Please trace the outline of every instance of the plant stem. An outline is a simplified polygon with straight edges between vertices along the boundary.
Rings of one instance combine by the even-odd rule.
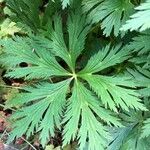
[[[26,138],[21,137],[21,139],[27,143],[29,145],[35,150],[37,150],[30,142],[25,139]]]
[[[0,87],[9,88],[11,88],[22,89],[21,87],[10,86],[6,85],[0,85]]]

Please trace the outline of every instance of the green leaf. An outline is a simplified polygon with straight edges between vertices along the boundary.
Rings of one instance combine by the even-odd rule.
[[[150,71],[144,69],[140,67],[137,67],[137,71],[132,71],[134,70],[128,69],[128,70],[134,77],[135,78],[137,83],[142,87],[143,87],[143,88],[139,90],[139,93],[144,97],[149,97],[150,95]]]
[[[117,112],[117,107],[129,111],[129,108],[140,110],[146,110],[146,109],[142,103],[139,103],[142,101],[137,97],[141,96],[132,88],[136,88],[136,84],[135,81],[130,78],[125,76],[123,77],[111,77],[96,75],[90,75],[86,74],[82,76],[81,77],[87,81],[92,89],[98,96],[101,100],[102,102],[105,106],[105,108],[109,108]],[[126,88],[127,87],[129,88]]]
[[[128,126],[121,128],[111,128],[111,131],[110,131],[112,134],[112,139],[110,143],[107,148],[107,150],[120,150],[121,147],[124,141],[127,137],[131,131],[133,129],[134,125],[128,125]]]
[[[137,54],[140,55],[150,53],[150,47],[149,40],[150,38],[149,31],[141,33],[140,34],[132,39],[132,42],[130,42],[129,47],[130,49],[135,51],[139,53]]]
[[[71,4],[70,3],[70,0],[60,0],[62,1],[62,5],[63,9],[67,7],[67,5]]]
[[[0,62],[7,70],[6,77],[11,78],[27,79],[32,81],[24,83],[31,86],[19,87],[19,93],[6,102],[5,109],[16,109],[10,118],[12,122],[12,130],[10,133],[9,141],[13,141],[14,139],[24,135],[28,138],[33,138],[36,133],[40,140],[40,144],[45,148],[48,142],[57,137],[56,131],[62,134],[62,144],[64,149],[71,148],[73,143],[80,148],[77,149],[100,150],[111,149],[126,150],[130,149],[135,150],[149,150],[149,135],[148,130],[149,121],[145,122],[142,130],[143,120],[150,118],[149,113],[146,108],[149,108],[150,72],[149,65],[150,67],[149,29],[139,34],[137,32],[129,33],[123,38],[124,32],[120,32],[120,28],[134,11],[132,2],[137,5],[138,1],[122,0],[74,0],[51,0],[47,1],[39,0],[35,1],[31,0],[8,0],[8,5],[12,13],[7,13],[3,18],[10,16],[17,23],[21,23],[23,27],[27,27],[26,32],[5,40],[0,40],[0,45],[3,49],[0,58]],[[112,43],[103,48],[99,48],[109,42]],[[144,137],[140,139],[141,131],[143,131]],[[130,44],[127,42],[134,37]],[[120,42],[121,40],[123,44],[115,45]],[[52,145],[46,148],[53,149]],[[14,33],[14,28],[12,28],[11,33]],[[131,68],[126,71],[127,66]],[[113,137],[109,134],[112,132]],[[104,36],[111,36],[107,38]],[[1,11],[3,13],[3,7]]]
[[[94,113],[100,118],[105,121],[109,124],[111,123],[118,126],[121,126],[118,119],[112,116],[110,112],[100,107],[100,104],[97,99],[89,90],[85,88],[83,84],[78,81],[77,81],[74,86],[72,95],[70,99],[69,99],[67,111],[63,122],[66,123],[63,133],[64,135],[64,145],[68,144],[71,140],[73,140],[76,138],[80,139],[79,140],[79,149],[83,149],[86,143],[86,140],[88,137],[89,141],[89,149],[94,150],[104,149],[104,147],[106,143],[105,139],[109,136],[108,135],[106,131],[106,127],[101,124],[98,120],[94,114]]]
[[[69,41],[69,49],[73,65],[73,67],[75,67],[75,63],[77,58],[81,53],[84,49],[85,41],[87,35],[91,27],[91,26],[92,25],[88,24],[87,19],[85,14],[82,14],[80,8],[77,12],[77,9],[76,11],[71,13],[68,20],[68,25]]]
[[[149,69],[150,63],[150,47],[149,40],[150,36],[149,34],[149,30],[146,31],[141,33],[137,36],[133,38],[133,41],[129,44],[128,48],[136,52],[138,52],[138,56],[137,57],[133,57],[130,61],[134,63],[139,65],[143,65],[143,68]]]
[[[150,20],[149,18],[150,14],[150,0],[147,0],[147,1],[136,8],[136,10],[139,12],[137,12],[131,16],[131,19],[127,21],[125,25],[122,26],[121,30],[125,30],[124,31],[128,30],[132,31],[135,30],[139,30],[140,32],[145,30],[149,28],[150,28],[150,22],[149,24]]]
[[[132,129],[130,133],[123,143],[122,148],[121,146],[121,150],[131,149],[135,150],[139,150],[143,149],[145,150],[149,149],[150,143],[149,145],[149,140],[148,138],[142,139],[140,138],[141,126],[137,124],[137,126],[136,126]]]
[[[142,131],[141,138],[149,137],[150,135],[150,118],[147,118],[144,122],[144,126],[142,127]]]
[[[136,150],[140,150],[142,149],[147,150],[150,144],[149,143],[149,138],[140,139],[142,123],[144,118],[143,114],[144,113],[139,111],[139,112],[131,110],[129,111],[131,112],[125,112],[122,114],[120,116],[124,122],[125,126],[126,125],[124,128],[110,128],[110,132],[112,136],[112,138],[109,142],[107,150],[125,150],[129,149]]]
[[[13,125],[13,129],[9,138],[9,141],[12,141],[15,137],[18,138],[25,134],[26,134],[28,138],[32,134],[34,134],[34,130],[36,132],[41,131],[40,135],[41,143],[44,147],[48,140],[50,135],[54,137],[55,126],[60,129],[61,122],[61,118],[63,114],[63,109],[66,103],[66,95],[70,80],[65,80],[65,81],[53,84],[46,83],[38,84],[40,85],[35,85],[35,87],[30,87],[24,88],[29,92],[19,94],[18,97],[17,97],[13,99],[8,102],[7,107],[19,105],[22,106],[19,110],[12,115],[11,119],[13,119],[14,120]],[[24,104],[28,104],[28,106],[24,106]],[[32,102],[33,104],[30,103]]]
[[[130,51],[128,49],[122,48],[121,49],[121,45],[117,45],[116,47],[112,47],[111,49],[110,45],[107,45],[106,47],[101,50],[99,50],[99,52],[90,58],[87,64],[84,69],[79,72],[79,74],[89,73],[90,74],[98,72],[103,70],[109,67],[113,66],[122,62],[128,59],[130,56],[129,57]]]
[[[26,79],[45,78],[49,78],[49,77],[54,75],[63,76],[67,75],[67,71],[64,70],[58,63],[55,58],[52,54],[50,50],[49,44],[43,46],[46,42],[48,40],[43,38],[44,42],[43,44],[39,43],[38,44],[34,44],[35,42],[32,38],[28,38],[14,37],[14,39],[9,39],[1,41],[1,45],[4,46],[4,55],[1,56],[0,62],[7,66],[11,69],[11,71],[7,73],[7,77],[16,78],[26,77],[24,78]],[[19,65],[23,62],[27,63],[28,66],[26,67],[19,67]],[[43,73],[44,71],[44,75]]]
[[[114,35],[117,36],[118,36],[120,27],[124,24],[126,20],[128,20],[130,15],[131,15],[133,11],[133,7],[132,3],[131,3],[127,0],[104,0],[106,1],[99,0],[101,1],[96,1],[95,6],[89,13],[89,20],[92,20],[93,23],[98,23],[96,22],[102,21],[101,26],[101,27],[104,31],[103,32],[104,35],[108,36],[113,32]],[[87,5],[86,2],[85,0],[85,5]]]
[[[69,47],[67,47],[65,42],[64,39],[64,35],[62,29],[62,21],[60,17],[61,16],[56,15],[54,21],[54,27],[51,39],[52,39],[53,49],[53,53],[54,51],[55,55],[61,57],[68,65],[71,69],[73,71],[75,67],[75,63],[78,56],[80,55],[84,48],[85,40],[91,26],[90,25],[86,20],[86,16],[83,14],[82,14],[80,9],[79,9],[74,12],[70,12],[72,13],[69,15],[68,23],[67,21],[68,28],[69,40]]]
[[[83,11],[86,12],[87,12],[91,10],[94,6],[103,1],[104,0],[84,0],[82,1]]]
[[[64,37],[62,27],[62,20],[60,16],[56,15],[54,19],[54,28],[52,32],[51,38],[52,42],[52,50],[55,55],[60,57],[61,58],[67,63],[69,67],[73,69],[73,67],[71,61],[71,57],[68,51],[68,49],[64,40]]]
[[[14,14],[12,17],[15,22],[19,22],[23,24],[23,25],[27,25],[29,27],[34,31],[38,31],[37,30],[40,26],[39,9],[40,3],[41,5],[41,0],[35,0],[37,1],[31,0],[20,0],[22,1],[14,0],[7,0],[7,5],[11,10]]]

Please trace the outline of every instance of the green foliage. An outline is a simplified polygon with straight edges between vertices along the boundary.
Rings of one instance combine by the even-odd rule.
[[[70,4],[70,0],[61,0],[62,2],[62,4],[63,8],[68,7],[66,6]]]
[[[132,111],[129,113],[126,112],[125,115],[120,116],[125,119],[123,120],[126,121],[126,127],[124,128],[111,128],[112,140],[110,141],[110,145],[108,146],[108,150],[113,150],[115,148],[116,150],[120,150],[133,149],[138,150],[142,149],[146,150],[150,147],[149,138],[141,138],[142,124],[144,117],[146,117],[146,115],[142,115],[142,112],[138,112]]]
[[[144,122],[145,124],[143,127],[143,132],[141,136],[144,137],[144,138],[149,136],[150,134],[149,130],[150,128],[150,118],[149,118]]]
[[[34,86],[36,87],[27,87],[23,90],[27,91],[27,93],[18,94],[18,96],[12,100],[7,102],[7,106],[16,106],[16,102],[18,104],[17,105],[21,106],[28,103],[35,102],[33,105],[22,107],[18,112],[11,116],[11,118],[16,121],[13,125],[14,129],[10,137],[10,139],[14,139],[15,137],[19,137],[26,133],[27,137],[34,133],[34,128],[36,131],[40,130],[41,132],[40,136],[41,142],[41,143],[44,147],[48,138],[49,140],[49,135],[54,136],[54,128],[55,124],[57,128],[60,128],[60,124],[62,113],[62,111],[64,107],[66,102],[65,99],[70,80],[65,81],[54,84],[45,83],[41,83],[37,85]],[[26,122],[24,126],[22,126],[22,122]],[[59,98],[58,100],[58,96],[59,94]],[[44,114],[44,118],[42,118],[43,116]]]
[[[39,138],[44,148],[51,138],[56,136],[56,131],[61,131],[62,135],[62,143],[63,147],[73,142],[77,142],[80,150],[84,150],[87,146],[89,150],[124,150],[129,149],[136,150],[147,149],[149,146],[149,137],[150,115],[149,111],[150,107],[149,98],[150,94],[150,70],[149,66],[150,62],[149,30],[139,33],[126,33],[119,30],[134,11],[134,3],[127,0],[92,0],[74,1],[64,0],[48,1],[44,7],[41,0],[36,1],[22,0],[7,0],[7,5],[13,11],[11,18],[18,24],[27,29],[25,35],[14,35],[12,38],[0,40],[0,44],[4,50],[0,57],[0,63],[8,69],[4,77],[16,79],[23,79],[28,84],[20,89],[20,93],[10,100],[6,102],[6,108],[16,108],[16,110],[10,118],[13,123],[11,132],[9,138],[9,142],[24,135],[28,138],[38,132]],[[145,13],[144,8],[149,12],[148,1],[137,8]],[[134,17],[134,24],[139,21],[143,25],[142,19],[146,19],[140,15],[140,17]],[[140,26],[138,28],[134,25],[135,29],[148,29]],[[21,63],[26,63],[25,67],[21,67]],[[121,29],[127,30],[126,25]],[[124,37],[119,35],[125,35]]]
[[[138,53],[137,57],[132,58],[131,61],[137,64],[139,64],[143,65],[144,68],[149,69],[150,61],[150,47],[149,40],[150,36],[149,34],[149,30],[148,30],[144,32],[139,34],[138,36],[134,37],[132,42],[129,45],[129,49],[136,51],[134,52],[138,52]]]
[[[147,1],[136,8],[136,9],[138,12],[131,16],[131,19],[127,21],[127,22],[124,26],[123,24],[122,30],[126,30],[130,29],[130,31],[135,30],[143,31],[149,28],[150,28],[150,23],[148,22],[150,22],[149,18],[150,12],[150,0],[145,0]]]
[[[140,99],[138,99],[139,94],[138,94],[133,90],[120,87],[121,86],[125,87],[127,86],[133,88],[137,85],[133,82],[135,81],[130,80],[130,78],[126,77],[108,77],[96,75],[88,75],[84,76],[84,80],[85,78],[93,90],[95,92],[98,94],[106,108],[107,108],[107,106],[111,109],[115,111],[117,111],[117,109],[116,107],[118,106],[125,110],[128,110],[128,108],[139,109],[144,110],[144,107],[139,103]],[[131,100],[132,98],[132,102]]]
[[[37,44],[32,43],[32,39],[28,38],[24,38],[16,37],[14,39],[10,39],[1,41],[3,46],[5,47],[5,50],[7,53],[1,55],[1,61],[3,65],[9,66],[9,67],[11,71],[6,75],[7,77],[18,78],[25,77],[26,79],[43,78],[48,78],[54,75],[67,75],[67,71],[64,70],[58,63],[51,53],[48,46],[46,49],[41,45],[41,46],[37,48]],[[20,68],[19,65],[21,62],[25,62],[30,64],[30,66],[24,68]],[[46,44],[46,41],[43,42]],[[44,53],[45,50],[46,56]],[[20,50],[19,52],[17,51]],[[43,73],[44,71],[44,75]]]
[[[20,1],[14,0],[7,0],[7,6],[15,13],[12,16],[13,20],[16,22],[21,20],[21,22],[25,25],[30,26],[32,30],[37,30],[38,27],[39,29],[40,24],[39,11],[38,7],[40,6],[41,0],[35,0],[37,1],[31,0],[24,0]]]
[[[125,21],[129,19],[129,17],[132,13],[134,8],[132,2],[131,4],[129,0],[105,0],[107,1],[101,0],[93,0],[95,1],[89,0],[88,3],[90,4],[87,4],[87,0],[85,0],[84,2],[83,0],[83,5],[85,5],[84,9],[86,10],[84,11],[90,10],[89,15],[89,19],[92,20],[93,23],[98,23],[96,22],[102,21],[101,24],[101,28],[104,29],[103,32],[104,35],[109,36],[113,32],[114,35],[117,36],[118,36],[120,27],[125,23]],[[90,2],[92,3],[89,3]]]

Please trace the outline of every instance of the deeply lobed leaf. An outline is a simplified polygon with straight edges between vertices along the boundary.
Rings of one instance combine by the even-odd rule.
[[[96,22],[102,21],[101,26],[101,27],[104,31],[103,32],[104,35],[109,36],[110,36],[113,31],[113,33],[116,37],[117,36],[119,35],[119,31],[120,27],[124,24],[126,20],[128,20],[130,15],[132,14],[133,10],[134,6],[133,8],[132,2],[131,4],[128,0],[100,0],[98,1],[99,0],[92,2],[92,6],[90,3],[90,7],[91,5],[92,7],[94,2],[95,6],[90,12],[89,15],[89,20],[92,20],[93,23],[98,23]],[[86,0],[82,2],[85,6],[85,11],[90,9],[87,4]]]
[[[7,77],[15,78],[19,78],[24,77],[27,79],[44,78],[48,78],[51,76],[56,75],[60,76],[60,75],[64,76],[67,75],[67,71],[64,70],[58,63],[53,55],[49,49],[50,49],[49,45],[48,45],[44,47],[41,45],[40,47],[40,44],[34,44],[34,40],[32,43],[32,39],[28,38],[24,38],[16,37],[12,40],[13,39],[9,39],[1,41],[1,45],[5,47],[4,53],[5,54],[1,56],[1,58],[0,62],[4,65],[8,66],[11,71],[7,73]],[[28,66],[26,67],[22,67],[18,66],[23,62],[27,63]],[[46,52],[46,56],[45,54]],[[43,73],[44,71],[44,75]]]
[[[66,124],[64,128],[64,145],[65,145],[71,141],[78,137],[80,146],[79,147],[80,149],[84,149],[86,143],[86,139],[88,138],[89,144],[89,149],[92,150],[104,149],[106,142],[106,137],[108,137],[108,134],[105,127],[96,119],[94,113],[99,117],[105,121],[109,123],[113,123],[115,125],[121,126],[117,119],[109,114],[108,111],[100,107],[100,103],[97,100],[88,89],[85,88],[83,84],[78,81],[77,81],[74,86],[72,95],[69,101],[68,107],[64,121]],[[78,130],[78,126],[79,128],[79,133]],[[80,120],[80,118],[81,119],[81,123]],[[81,118],[80,117],[81,114]]]
[[[133,89],[129,89],[130,86],[130,88],[134,88],[136,87],[136,83],[129,78],[127,77],[109,77],[97,75],[90,75],[86,74],[82,76],[89,84],[93,91],[100,97],[103,104],[104,104],[105,108],[109,108],[117,112],[117,106],[119,109],[119,107],[125,110],[129,110],[129,108],[135,109],[146,110],[143,104],[139,103],[142,101],[138,98],[139,94]],[[127,87],[129,88],[126,88]]]
[[[88,62],[84,69],[79,72],[79,74],[90,73],[88,74],[99,72],[105,69],[113,66],[122,62],[126,60],[130,57],[130,51],[126,49],[122,48],[121,49],[121,45],[117,45],[116,47],[112,47],[111,49],[110,45],[107,45],[107,46],[103,48],[104,49],[98,51],[98,53],[91,57]]]
[[[22,93],[20,94],[15,98],[11,101],[7,103],[7,107],[14,106],[23,106],[18,111],[13,114],[11,118],[13,119],[13,130],[10,134],[9,141],[11,141],[15,138],[18,138],[25,134],[26,134],[28,138],[29,136],[34,134],[34,132],[38,132],[40,129],[41,133],[40,135],[41,143],[44,147],[48,141],[50,137],[51,136],[49,135],[54,136],[55,127],[59,128],[60,130],[61,119],[66,102],[66,96],[70,81],[71,80],[66,80],[61,82],[53,84],[48,83],[44,83],[37,85],[34,87],[28,87],[24,90],[27,90],[27,93]],[[24,104],[29,104],[28,106],[24,106]],[[58,97],[59,94],[59,99]],[[30,103],[32,102],[33,104]]]

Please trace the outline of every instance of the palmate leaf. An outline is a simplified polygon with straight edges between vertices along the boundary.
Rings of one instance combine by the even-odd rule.
[[[94,1],[96,5],[93,8],[90,12],[89,15],[89,20],[92,20],[93,23],[98,23],[96,22],[102,21],[101,26],[102,29],[104,29],[103,34],[104,32],[104,35],[108,36],[113,32],[114,35],[117,36],[118,36],[120,27],[124,24],[126,20],[128,20],[130,15],[132,14],[133,10],[134,6],[133,8],[132,2],[131,4],[128,0],[104,0],[97,0],[96,2]],[[83,5],[84,5],[87,7],[82,7],[85,8],[87,10],[88,10],[86,2],[86,1],[87,0],[83,1]]]
[[[140,32],[145,30],[149,28],[150,28],[150,22],[149,24],[150,20],[149,18],[150,14],[150,0],[147,0],[147,1],[136,8],[136,9],[138,12],[132,15],[130,20],[127,21],[125,25],[122,26],[121,30],[125,30],[124,31],[128,30],[132,31],[133,30],[139,30]]]
[[[43,78],[48,78],[51,76],[56,75],[60,76],[61,75],[66,75],[67,73],[58,63],[55,59],[50,50],[51,47],[48,45],[44,47],[43,45],[46,43],[46,39],[43,40],[45,40],[44,44],[40,46],[40,44],[33,44],[35,43],[35,39],[33,42],[33,40],[29,38],[24,38],[16,37],[13,39],[1,40],[1,45],[5,47],[4,52],[5,52],[1,57],[0,62],[9,67],[11,70],[7,75],[8,77],[15,78],[25,77],[26,79]],[[24,68],[19,67],[20,63],[21,63],[24,62],[28,64],[31,64],[27,67],[22,67]],[[44,75],[43,73],[44,71]]]
[[[0,61],[10,68],[10,71],[7,76],[16,78],[20,77],[24,77],[27,79],[37,79],[44,80],[50,77],[55,77],[50,80],[54,83],[42,83],[32,86],[23,88],[20,94],[6,104],[7,108],[14,107],[18,108],[17,112],[13,114],[12,119],[14,122],[10,138],[12,140],[25,134],[28,138],[32,134],[39,132],[42,145],[44,147],[51,136],[54,136],[55,127],[59,129],[63,129],[63,146],[77,139],[79,145],[79,149],[83,150],[87,141],[89,144],[89,150],[96,150],[105,149],[107,145],[107,141],[109,137],[108,126],[122,127],[118,114],[104,107],[104,101],[107,105],[108,101],[114,103],[112,110],[116,111],[118,110],[122,111],[122,108],[127,110],[131,107],[136,109],[147,110],[140,101],[139,96],[141,96],[134,91],[139,84],[135,84],[134,79],[129,78],[124,74],[122,74],[122,78],[118,78],[118,76],[106,76],[98,75],[105,69],[107,69],[121,63],[130,58],[131,50],[124,48],[120,45],[113,47],[109,45],[101,50],[90,59],[85,67],[80,72],[76,66],[77,60],[84,50],[85,40],[91,26],[87,18],[86,14],[82,14],[82,10],[72,10],[72,5],[69,9],[69,19],[66,20],[66,11],[60,15],[56,14],[54,16],[50,26],[51,31],[48,39],[41,36],[16,37],[12,40],[2,41],[1,44],[4,48],[4,53]],[[19,67],[21,62],[25,62],[29,65],[23,68]],[[105,101],[105,93],[110,94]],[[103,90],[101,86],[101,84],[106,85]],[[66,25],[63,29],[62,23]],[[102,89],[102,93],[97,89]],[[25,126],[21,125],[26,122]],[[98,83],[96,87],[94,83]],[[77,9],[74,6],[73,9]]]
[[[76,80],[73,90],[71,98],[70,98],[68,103],[68,107],[65,118],[63,122],[66,123],[63,134],[64,134],[64,145],[68,144],[71,140],[75,140],[77,136],[79,140],[79,149],[84,149],[86,143],[87,137],[89,140],[89,150],[93,150],[104,149],[106,143],[106,139],[108,136],[108,134],[105,127],[96,119],[94,113],[100,118],[105,121],[113,124],[116,126],[121,126],[118,119],[110,115],[108,111],[100,107],[99,103],[96,98],[96,97],[92,95],[91,91],[90,91],[86,88],[84,86],[81,82],[77,81]],[[80,114],[81,116],[81,123],[80,120]]]
[[[62,29],[62,22],[61,17],[57,14],[54,18],[54,26],[55,27],[51,28],[51,33],[50,40],[40,36],[34,36],[30,35],[29,38],[23,38],[15,37],[14,40],[2,41],[0,44],[5,47],[7,44],[6,48],[7,56],[3,56],[2,63],[3,61],[6,65],[5,60],[10,67],[10,64],[15,65],[20,63],[24,61],[24,62],[33,64],[33,72],[31,66],[23,70],[19,68],[16,69],[16,72],[9,73],[11,78],[12,77],[17,77],[16,75],[18,72],[18,78],[21,77],[28,75],[27,79],[30,78],[34,78],[34,70],[36,70],[37,74],[37,78],[40,78],[49,77],[48,74],[51,76],[54,72],[53,73],[53,68],[55,68],[62,71],[63,73],[63,69],[58,65],[56,65],[57,63],[54,58],[50,55],[52,54],[45,55],[44,52],[51,53],[55,56],[57,56],[63,59],[71,69],[73,73],[74,72],[75,64],[77,58],[81,53],[83,51],[86,37],[91,26],[87,21],[86,23],[86,16],[82,14],[82,13],[79,9],[74,12],[71,13],[68,20],[68,25],[69,43],[69,47],[66,46]],[[22,51],[24,51],[28,57],[29,58],[16,58],[14,51],[16,52],[16,55],[23,55]],[[38,58],[39,57],[35,55],[42,55],[40,58],[42,57],[47,62],[40,62],[35,60]],[[41,67],[43,68],[43,72],[46,74],[42,76],[42,73],[40,73]],[[49,68],[50,64],[48,64],[48,61],[52,63],[51,68],[51,70],[46,68]],[[22,49],[19,53],[17,49],[17,48]],[[57,74],[61,75],[65,75],[58,72]],[[14,57],[14,59],[10,59],[10,57]],[[46,49],[50,50],[51,51],[46,51]],[[13,48],[13,45],[17,45],[15,46]],[[10,53],[10,56],[7,54]],[[33,62],[33,59],[36,61]],[[80,18],[82,15],[82,19]],[[31,51],[33,51],[33,55],[32,53]],[[64,72],[66,72],[65,69]],[[30,53],[29,51],[30,48]]]
[[[15,98],[9,102],[8,101],[7,107],[14,106],[21,106],[24,104],[30,103],[29,104],[28,106],[23,106],[22,108],[12,115],[11,119],[12,118],[14,122],[13,125],[13,130],[10,134],[9,141],[11,141],[16,137],[21,137],[25,132],[28,138],[32,134],[34,134],[34,132],[41,131],[40,137],[42,145],[45,146],[46,143],[49,138],[50,135],[54,137],[55,126],[60,129],[60,125],[62,113],[66,103],[66,98],[67,90],[69,86],[70,80],[66,80],[61,82],[53,84],[47,83],[42,83],[38,85],[35,85],[35,87],[27,87],[24,89],[28,92],[26,93],[22,93],[20,94]],[[33,102],[32,106],[31,102]],[[59,99],[58,97],[59,94]],[[44,119],[43,117],[44,114]]]

